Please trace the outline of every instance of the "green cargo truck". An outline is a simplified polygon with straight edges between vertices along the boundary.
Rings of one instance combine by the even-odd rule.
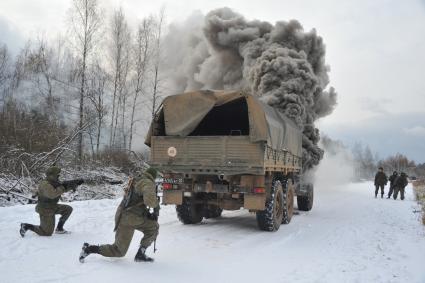
[[[313,203],[313,185],[300,183],[300,176],[302,168],[302,136],[299,128],[279,111],[265,104],[252,95],[238,91],[205,91],[187,92],[186,93],[167,97],[155,115],[145,142],[151,149],[150,164],[163,172],[163,204],[175,204],[178,217],[183,224],[193,224],[201,222],[203,218],[212,218],[219,217],[223,210],[237,210],[244,208],[256,213],[257,222],[260,229],[268,231],[277,231],[282,223],[286,224],[290,222],[294,208],[294,197],[296,196],[299,210],[310,211]]]

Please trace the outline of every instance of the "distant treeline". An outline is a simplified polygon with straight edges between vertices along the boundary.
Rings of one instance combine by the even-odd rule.
[[[416,162],[408,159],[405,155],[398,153],[389,156],[383,159],[379,157],[377,153],[373,153],[369,146],[357,143],[350,149],[340,141],[335,141],[325,135],[322,139],[322,143],[328,153],[335,155],[341,153],[345,153],[344,160],[345,162],[349,162],[353,167],[355,180],[362,180],[366,179],[368,180],[374,178],[378,168],[382,166],[386,174],[391,174],[395,171],[399,172],[404,172],[411,177],[425,177],[425,163],[416,164]]]

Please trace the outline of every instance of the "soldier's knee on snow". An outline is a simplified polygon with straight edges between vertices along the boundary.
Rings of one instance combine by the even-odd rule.
[[[41,236],[52,236],[54,231],[54,226],[51,230],[50,228],[48,229],[42,229],[42,233],[38,234]]]
[[[117,247],[116,252],[116,257],[124,257],[126,255],[128,248],[126,249],[122,249],[121,247],[121,249]]]

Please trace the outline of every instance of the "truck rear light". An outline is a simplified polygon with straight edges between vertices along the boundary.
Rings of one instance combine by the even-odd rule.
[[[173,189],[173,185],[170,183],[164,183],[162,184],[163,190],[168,190]]]
[[[263,187],[255,187],[253,191],[255,194],[264,194],[265,192],[265,188]]]

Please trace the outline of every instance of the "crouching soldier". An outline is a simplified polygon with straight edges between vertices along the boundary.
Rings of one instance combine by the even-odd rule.
[[[158,235],[159,225],[158,226],[159,204],[156,193],[155,180],[158,172],[153,168],[148,168],[145,172],[130,180],[126,189],[124,197],[117,210],[115,217],[115,243],[107,245],[91,245],[84,243],[79,259],[83,263],[85,258],[90,254],[99,254],[106,257],[121,257],[125,256],[133,236],[135,230],[141,231],[144,235],[141,241],[140,246],[134,260],[137,262],[144,261],[150,262],[154,260],[146,255],[146,250],[156,239]]]
[[[55,233],[61,234],[68,233],[63,227],[73,210],[71,206],[62,204],[58,204],[60,197],[63,193],[71,190],[75,190],[77,186],[84,182],[81,180],[77,180],[70,182],[65,182],[63,183],[59,182],[59,177],[61,170],[59,167],[53,166],[46,171],[46,179],[42,181],[39,185],[37,194],[38,200],[35,210],[40,215],[40,225],[38,226],[26,223],[21,223],[20,232],[21,236],[24,237],[27,230],[30,230],[41,236],[50,236],[53,234],[55,225],[55,215],[57,214],[61,215],[55,231]]]
[[[384,192],[384,188],[388,181],[386,174],[384,172],[382,167],[379,167],[379,169],[375,176],[375,182],[374,180],[375,190],[375,198],[377,197],[379,189],[380,187],[381,193],[381,198],[383,198]]]
[[[400,191],[400,194],[401,200],[404,200],[405,196],[405,187],[406,187],[408,183],[407,179],[407,175],[403,172],[396,178],[394,185],[394,194],[393,196],[394,200],[397,199],[398,192]]]
[[[394,185],[395,181],[398,176],[398,175],[397,171],[394,171],[392,175],[389,178],[390,186],[388,195],[387,199],[391,198],[392,195],[394,190]]]

